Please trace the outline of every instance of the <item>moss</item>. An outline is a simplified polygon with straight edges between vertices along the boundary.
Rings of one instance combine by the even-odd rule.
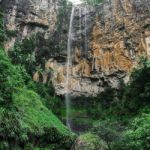
[[[76,148],[74,149],[79,150],[107,150],[108,148],[107,149],[107,144],[96,135],[95,135],[91,133],[88,133],[81,135],[77,141],[76,146]]]

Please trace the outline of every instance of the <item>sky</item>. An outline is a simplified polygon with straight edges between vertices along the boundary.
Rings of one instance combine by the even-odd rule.
[[[81,0],[68,0],[75,4],[80,4],[81,2]]]

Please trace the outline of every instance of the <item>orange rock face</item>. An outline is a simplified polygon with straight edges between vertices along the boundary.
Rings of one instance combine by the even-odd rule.
[[[121,40],[116,39],[116,40],[110,43],[109,41],[101,41],[103,40],[98,41],[98,40],[100,36],[100,31],[97,30],[100,28],[96,27],[93,27],[92,36],[93,36],[91,44],[92,54],[91,54],[94,60],[94,65],[96,70],[109,71],[113,70],[114,69],[125,71],[129,71],[132,67],[132,61],[128,54],[127,50],[125,49],[125,45],[124,41],[120,39]],[[96,25],[97,27],[97,24]]]
[[[129,79],[128,75],[137,64],[137,58],[143,55],[150,56],[150,20],[148,16],[150,11],[144,7],[147,5],[138,4],[133,1],[129,0],[112,0],[111,5],[107,3],[103,5],[103,13],[96,12],[94,22],[90,28],[87,37],[88,35],[88,51],[85,55],[85,51],[79,43],[72,47],[72,65],[69,69],[70,76],[69,79],[68,87],[74,95],[94,95],[103,90],[105,86],[110,86],[118,89],[119,82],[122,78],[126,83]],[[57,60],[49,59],[45,65],[46,70],[50,68],[54,70],[53,77],[54,85],[58,94],[65,94],[66,78],[67,72],[66,65],[66,61],[62,64],[58,63]],[[36,73],[34,79],[38,80],[36,76]],[[76,41],[71,42],[78,42],[78,40],[74,40]],[[84,40],[84,38],[79,40],[81,42],[80,40]],[[87,18],[88,21],[88,15]]]
[[[119,70],[127,72],[131,70],[134,66],[135,58],[139,56],[140,55],[144,55],[146,54],[150,55],[150,36],[149,31],[148,31],[141,27],[143,26],[143,21],[139,20],[137,21],[134,17],[135,13],[136,13],[133,6],[129,0],[125,0],[123,5],[120,0],[117,0],[113,2],[114,7],[113,12],[113,16],[115,20],[116,25],[121,26],[121,29],[117,28],[115,28],[112,32],[110,29],[112,25],[113,24],[107,20],[109,19],[106,19],[105,23],[106,24],[102,25],[98,22],[98,17],[96,18],[96,22],[92,29],[90,46],[91,48],[91,53],[93,60],[94,65],[92,63],[93,68],[97,70],[98,71],[100,70],[104,72],[111,72],[114,70]],[[150,21],[147,17],[144,22],[150,22]],[[124,12],[125,16],[122,16],[121,12]],[[108,31],[109,29],[109,32],[105,32]]]

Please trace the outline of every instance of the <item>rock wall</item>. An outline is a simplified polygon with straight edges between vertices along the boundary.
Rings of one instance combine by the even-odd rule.
[[[83,96],[95,95],[100,92],[104,90],[105,87],[110,86],[114,88],[118,89],[120,85],[120,80],[125,80],[123,81],[128,82],[130,73],[135,66],[137,65],[139,57],[142,55],[149,56],[150,54],[150,6],[150,2],[145,0],[146,1],[130,0],[122,0],[110,1],[110,0],[94,8],[87,6],[78,6],[75,12],[73,28],[74,32],[73,34],[72,59],[72,65],[70,69],[71,77],[69,82],[69,86],[71,95],[78,96],[85,95]],[[57,94],[65,94],[66,72],[66,65],[51,59],[47,63],[46,68],[48,66],[54,69],[53,80],[56,90]],[[85,18],[87,23],[85,24]]]
[[[135,66],[137,65],[139,56],[143,55],[150,56],[150,0],[106,0],[104,3],[94,7],[91,6],[79,5],[75,7],[75,13],[73,22],[72,53],[72,65],[70,68],[71,77],[69,83],[71,95],[76,96],[87,96],[95,95],[104,90],[105,87],[109,86],[118,89],[120,85],[119,84],[122,79],[126,82],[128,82],[130,73]],[[67,92],[65,91],[66,81],[67,39],[70,10],[70,6],[62,9],[68,9],[67,13],[58,21],[58,16],[63,0],[2,0],[0,3],[5,9],[5,26],[8,31],[17,31],[17,36],[9,37],[4,47],[8,50],[12,48],[15,43],[33,35],[33,34],[40,33],[45,40],[51,37],[56,39],[51,42],[56,46],[58,45],[58,41],[65,43],[61,51],[57,55],[51,47],[48,47],[50,55],[44,57],[45,64],[44,68],[45,70],[42,74],[38,71],[34,72],[33,79],[38,82],[48,83],[51,78],[58,95],[63,95]],[[58,26],[61,26],[62,30],[56,32]],[[39,45],[45,47],[45,43]],[[37,67],[41,65],[37,63]],[[41,49],[38,46],[37,49]]]
[[[3,0],[1,3],[3,9],[4,7],[4,14],[6,30],[10,32],[16,32],[18,36],[14,37],[9,37],[9,38],[5,43],[5,49],[9,50],[10,49],[14,46],[15,42],[20,41],[25,38],[32,36],[34,34],[38,33],[38,32],[42,34],[43,33],[45,39],[46,39],[54,33],[56,29],[56,27],[58,12],[62,2],[61,0],[13,0]]]

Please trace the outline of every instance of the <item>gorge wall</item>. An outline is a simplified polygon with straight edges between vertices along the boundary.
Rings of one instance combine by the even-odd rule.
[[[148,56],[150,55],[150,18],[149,20],[150,12],[149,8],[150,2],[148,1],[137,1],[125,0],[123,1],[118,0],[114,1],[108,1],[101,5],[94,8],[89,6],[76,6],[76,12],[74,18],[73,30],[72,59],[72,66],[70,67],[71,77],[69,83],[70,91],[72,95],[77,96],[86,95],[84,96],[95,95],[104,90],[104,88],[109,86],[118,89],[120,85],[120,80],[122,79],[126,82],[128,82],[130,73],[134,67],[136,67],[138,63],[139,57],[143,55]],[[57,63],[57,60],[49,60],[46,65],[46,67],[51,67],[57,70],[54,74],[54,83],[56,90],[59,94],[64,94],[65,92],[64,88],[65,84],[66,66],[62,64]]]
[[[118,89],[121,80],[128,82],[130,73],[134,67],[138,64],[139,56],[143,55],[148,56],[150,55],[150,0],[108,0],[102,4],[94,7],[90,6],[80,5],[76,6],[73,20],[72,47],[72,66],[70,67],[71,77],[69,83],[69,87],[70,91],[73,96],[83,96],[95,95],[104,90],[104,88],[109,86]],[[62,1],[57,0],[55,1],[37,0],[39,1],[30,0],[21,2],[16,0],[10,2],[2,1],[2,4],[10,10],[5,13],[5,22],[8,30],[20,30],[18,38],[10,38],[5,44],[6,49],[10,49],[14,44],[17,41],[30,36],[34,33],[41,33],[45,40],[52,36],[58,38],[58,41],[64,41],[64,48],[57,53],[49,47],[49,51],[52,55],[45,56],[44,71],[42,75],[38,70],[33,73],[33,79],[38,82],[46,83],[51,78],[57,94],[60,95],[65,95],[66,71],[67,49],[66,45],[67,41],[68,24],[69,14],[64,16],[65,23],[61,24],[63,32],[55,33],[58,22],[59,5],[62,6]],[[68,8],[68,12],[70,12],[70,5]],[[38,47],[33,51],[37,52]],[[51,68],[51,73],[48,72]]]
[[[24,38],[29,37],[33,34],[35,34],[39,32],[42,33],[44,33],[44,38],[47,39],[50,35],[50,34],[54,33],[57,21],[57,17],[59,6],[61,2],[60,0],[56,0],[55,2],[52,0],[19,0],[21,1],[15,0],[6,0],[1,2],[3,7],[5,11],[4,15],[5,19],[5,25],[7,30],[10,31],[18,31],[18,35],[16,37],[8,39],[6,43],[5,44],[5,48],[8,49],[12,48],[15,42]]]

